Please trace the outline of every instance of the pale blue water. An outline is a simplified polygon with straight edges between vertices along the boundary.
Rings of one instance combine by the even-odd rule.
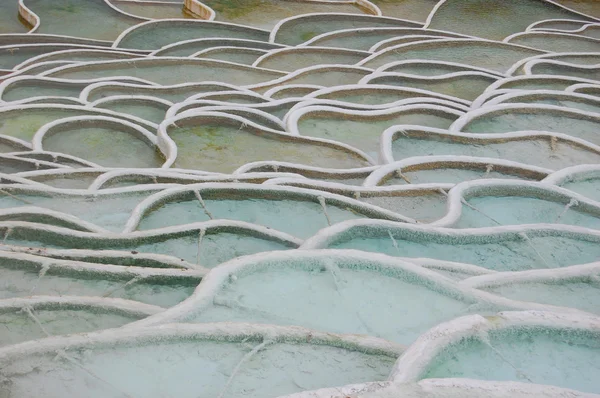
[[[478,265],[490,269],[500,271],[514,271],[540,268],[559,267],[596,261],[600,255],[600,251],[595,243],[561,237],[537,237],[529,233],[530,243],[523,238],[517,237],[505,240],[496,239],[479,243],[475,240],[470,242],[466,239],[456,239],[445,243],[434,238],[421,238],[403,239],[400,234],[391,231],[399,249],[396,249],[386,230],[378,237],[366,237],[358,236],[354,238],[342,237],[328,245],[329,248],[344,249],[353,249],[383,253],[389,255],[407,257],[426,257]],[[542,253],[543,259],[537,254]]]
[[[342,264],[344,268],[338,269],[335,260],[292,260],[275,268],[250,273],[239,277],[235,282],[226,284],[213,300],[214,304],[193,317],[192,322],[207,322],[233,320],[238,321],[256,320],[263,323],[304,326],[314,329],[334,332],[368,334],[408,345],[421,333],[439,322],[468,312],[476,300],[445,291],[427,281],[409,273],[400,271],[396,273],[378,270],[376,265],[356,263]],[[393,319],[384,314],[394,314]]]
[[[207,208],[215,219],[221,219],[238,220],[253,223],[291,234],[298,237],[305,238],[310,236],[320,229],[328,226],[328,222],[321,206],[318,201],[270,200],[248,198],[244,200],[219,199],[203,198]],[[142,230],[173,225],[181,225],[193,222],[210,220],[209,216],[205,213],[197,199],[189,201],[169,203],[146,215],[140,223],[139,229]],[[351,219],[366,218],[356,211],[346,210],[334,205],[327,205],[327,212],[332,224]]]
[[[459,282],[478,272],[457,268],[423,270],[432,280],[366,260],[381,252],[389,256],[454,261],[501,272],[560,268],[599,261],[599,211],[579,203],[554,202],[545,194],[535,199],[523,188],[470,198],[459,219],[450,228],[419,228],[447,215],[447,192],[453,184],[484,179],[534,181],[569,166],[600,163],[598,119],[580,112],[599,113],[599,103],[567,94],[573,91],[598,96],[596,86],[571,87],[585,79],[600,81],[597,26],[571,36],[543,36],[533,30],[512,41],[539,49],[501,43],[504,38],[544,19],[536,28],[576,30],[593,19],[540,0],[449,0],[442,4],[434,0],[372,0],[382,13],[365,3],[323,3],[292,0],[206,0],[215,12],[215,21],[202,20],[184,10],[183,0],[135,4],[120,0],[22,0],[42,19],[37,33],[17,17],[17,0],[5,0],[0,12],[0,208],[10,213],[0,219],[0,301],[39,295],[119,298],[163,307],[166,311],[190,298],[182,312],[165,318],[189,322],[167,336],[150,329],[128,329],[133,338],[128,343],[110,338],[102,345],[68,342],[46,354],[21,354],[1,363],[0,397],[39,398],[123,397],[272,398],[318,388],[386,380],[401,349],[372,339],[378,337],[408,346],[431,327],[467,314],[491,315],[511,308],[497,307],[460,292]],[[461,377],[489,380],[514,380],[599,393],[598,335],[542,329],[493,333],[489,346],[471,339],[445,351],[421,377]],[[26,307],[0,314],[0,345],[109,328],[114,336],[123,334],[121,327],[140,318],[82,307],[54,310]],[[581,278],[540,280],[482,287],[482,291],[517,300],[570,307],[599,315],[600,291],[596,273]],[[511,171],[485,165],[419,163],[433,168],[403,167],[404,179],[392,174],[375,189],[356,189],[385,161],[442,155],[487,157],[524,164]],[[122,233],[138,204],[166,187],[187,184],[208,173],[214,181],[229,181],[219,189],[201,188],[205,209],[191,192],[149,210],[133,233]],[[254,191],[237,181],[310,187],[315,181],[337,183],[320,191],[343,194],[357,205],[320,201],[320,192],[305,198],[289,189]],[[107,114],[147,129],[153,138],[144,142],[121,125],[85,124],[67,127],[62,118]],[[330,239],[322,248],[361,250],[363,255],[338,254],[327,261],[321,252],[299,257],[298,245],[326,229]],[[564,188],[600,202],[600,187],[594,174],[562,184]],[[315,108],[298,122],[300,137],[293,137],[292,110],[321,103],[323,98],[344,101],[324,112]],[[253,261],[249,267],[210,291],[210,281],[232,261]],[[600,17],[600,6],[592,0],[555,0],[561,4]],[[393,116],[351,110],[375,105],[384,111],[393,102],[407,99],[421,105],[394,108]],[[56,120],[60,124],[43,141],[44,152],[32,152],[32,140],[38,130]],[[262,324],[309,327],[311,332],[295,329],[296,337],[273,335]],[[520,95],[504,102],[515,107],[507,112],[488,112],[493,101],[507,92]],[[382,228],[367,224],[370,218],[402,219],[401,215],[415,219],[418,226],[389,222]],[[152,142],[155,136],[162,148],[174,143],[178,155],[170,167]],[[178,113],[191,111],[158,133],[170,107],[159,99],[171,101]],[[59,216],[72,216],[108,231],[96,234]],[[448,132],[453,122],[478,114],[459,134]],[[98,192],[87,189],[97,177],[117,171]],[[313,337],[322,332],[352,333],[351,341],[328,334],[331,345]],[[457,104],[436,108],[430,102],[445,95],[455,96]],[[58,217],[21,212],[27,205],[60,213]],[[246,222],[241,226],[190,225],[212,220]],[[255,232],[256,228],[295,237],[291,242]],[[137,186],[151,189],[103,195],[111,189]],[[111,8],[111,4],[137,15],[159,19],[149,23]],[[552,223],[555,229],[530,227],[519,235],[518,225]],[[482,232],[481,228],[508,225],[511,233]],[[205,322],[229,322],[218,327],[204,338]],[[12,101],[35,99],[36,106],[10,107]],[[586,233],[564,232],[565,225],[589,228]],[[381,135],[390,127],[397,131],[391,143]],[[364,211],[358,203],[378,206],[383,212]],[[91,107],[90,103],[112,96],[126,96]],[[283,47],[287,51],[256,61],[264,54]],[[334,89],[330,94],[311,95],[321,86]],[[538,173],[520,173],[529,166],[546,168]],[[366,61],[370,48],[386,49]],[[6,184],[38,187],[32,193]],[[76,268],[57,269],[60,258]],[[542,131],[534,136],[513,134],[525,130]],[[492,40],[459,39],[461,33]],[[228,175],[242,168],[257,174]],[[275,260],[264,260],[271,251],[280,251]],[[322,34],[312,46],[298,46]],[[186,328],[196,329],[185,338],[179,333]],[[97,162],[103,168],[89,168],[85,161]],[[367,153],[369,160],[343,144]],[[279,89],[270,99],[259,95]],[[457,386],[459,397],[471,393]],[[381,348],[370,351],[361,341]],[[42,75],[65,80],[47,82]],[[242,331],[234,322],[250,323]]]
[[[589,333],[581,333],[540,328],[525,330],[510,330],[490,333],[489,342],[493,349],[477,339],[469,339],[446,350],[430,367],[422,377],[427,378],[463,377],[487,380],[495,380],[529,382],[571,388],[593,393],[600,391],[600,385],[596,376],[600,370],[600,365],[597,360],[599,347],[597,334]]]
[[[600,178],[595,178],[593,177],[588,179],[583,179],[562,184],[561,185],[562,187],[583,195],[591,199],[596,201],[600,201]]]
[[[559,203],[535,198],[510,196],[502,197],[484,197],[468,199],[469,204],[479,210],[479,212],[463,205],[463,212],[459,221],[454,225],[458,228],[469,228],[499,225],[531,224],[538,223],[556,223],[574,225],[596,229],[600,228],[600,219],[597,214],[595,215],[578,211],[576,205],[565,211],[565,203]]]
[[[75,398],[83,394],[91,398],[112,398],[122,397],[124,391],[129,395],[156,398],[172,393],[183,398],[214,397],[222,393],[227,397],[243,396],[250,392],[256,398],[264,398],[324,387],[333,387],[358,381],[385,380],[394,362],[394,357],[367,353],[325,345],[289,342],[270,344],[244,361],[236,373],[236,366],[260,341],[237,338],[231,341],[218,341],[200,337],[182,339],[172,338],[149,340],[135,344],[118,343],[84,350],[68,350],[67,355],[96,377],[90,375],[67,360],[53,361],[51,355],[35,355],[23,358],[9,370],[14,384],[10,387],[19,397],[31,398],[43,395],[50,398]],[[32,362],[39,364],[44,372],[17,373],[18,366],[31,366]]]
[[[600,313],[600,309],[597,304],[600,299],[600,285],[597,281],[593,280],[594,276],[590,276],[589,280],[565,280],[554,283],[553,281],[528,283],[526,282],[505,284],[503,285],[485,288],[484,290],[497,294],[501,296],[517,300],[537,302],[548,304],[575,308],[598,315]]]

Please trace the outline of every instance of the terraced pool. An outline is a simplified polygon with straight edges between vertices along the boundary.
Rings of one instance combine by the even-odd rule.
[[[195,398],[600,397],[600,59],[600,8],[597,0],[121,0],[3,0],[0,9],[0,397],[48,398]]]

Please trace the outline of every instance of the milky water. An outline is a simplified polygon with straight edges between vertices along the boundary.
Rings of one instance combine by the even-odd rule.
[[[415,156],[456,155],[499,158],[552,169],[558,169],[575,165],[600,162],[600,153],[571,145],[563,141],[557,141],[553,146],[550,139],[530,139],[508,140],[502,139],[494,140],[491,134],[489,140],[478,140],[472,143],[451,140],[442,136],[433,135],[420,138],[406,137],[400,134],[392,144],[392,150],[395,161]]]
[[[116,240],[112,239],[96,240],[92,238],[85,239],[62,239],[58,236],[32,236],[34,233],[24,234],[29,236],[11,238],[15,233],[10,234],[4,243],[31,248],[54,248],[67,249],[71,248],[95,250],[121,250],[124,255],[152,253],[171,256],[173,262],[185,261],[207,268],[211,268],[219,264],[240,256],[275,250],[287,250],[293,248],[292,244],[265,237],[253,236],[251,232],[246,233],[224,232],[209,230],[200,238],[200,231],[192,230],[174,234],[165,234],[139,239],[130,239]],[[87,259],[86,261],[114,264],[130,265],[132,261],[101,257],[97,259]],[[141,265],[137,260],[133,265],[149,267],[154,266],[147,261],[141,260]]]
[[[304,238],[311,236],[320,229],[328,226],[328,220],[316,198],[313,202],[309,201],[284,200],[268,200],[248,198],[244,200],[204,197],[204,202],[214,219],[230,219],[248,222],[264,226],[299,237]],[[201,221],[208,221],[210,218],[205,212],[196,199],[195,200],[168,203],[145,215],[139,226],[140,230]],[[328,217],[332,224],[338,222],[352,219],[365,218],[357,210],[347,209],[331,204],[327,204]]]
[[[16,262],[6,259],[0,259],[0,273],[3,281],[0,285],[0,298],[27,297],[32,295],[71,296],[89,296],[119,298],[143,302],[149,304],[165,307],[170,307],[186,299],[193,291],[198,282],[193,280],[183,281],[154,278],[151,283],[139,282],[127,284],[134,278],[124,275],[117,278],[109,276],[105,278],[98,274],[93,275],[69,274],[51,269],[41,278],[36,270],[8,268]]]
[[[44,310],[30,309],[31,315],[25,310],[16,309],[10,312],[0,314],[0,327],[2,331],[0,339],[0,346],[8,345],[55,335],[89,332],[97,330],[108,329],[121,326],[139,319],[138,317],[131,317],[118,314],[104,313],[92,310],[78,310],[74,309],[56,310]]]
[[[440,193],[425,193],[421,195],[409,196],[394,196],[390,197],[384,196],[377,196],[369,197],[361,194],[360,201],[381,207],[425,223],[431,222],[443,217],[446,212],[446,196]],[[397,182],[392,180],[390,183]]]
[[[322,345],[297,344],[281,342],[269,344],[242,362],[238,371],[234,371],[244,356],[261,343],[254,341],[226,341],[165,339],[156,341],[151,340],[137,344],[118,344],[114,347],[108,346],[93,348],[67,350],[68,359],[53,360],[54,355],[38,355],[21,359],[14,365],[4,369],[11,375],[11,386],[3,386],[1,392],[25,398],[33,398],[42,395],[49,398],[78,398],[84,395],[91,398],[107,398],[129,396],[156,398],[174,394],[182,398],[236,397],[249,394],[254,397],[264,398],[324,387],[333,387],[350,383],[386,379],[395,358],[381,355],[371,355],[351,350]],[[36,364],[43,368],[42,372],[31,371]]]
[[[443,260],[473,264],[496,271],[515,271],[540,268],[557,267],[586,263],[596,261],[600,253],[596,243],[562,237],[538,237],[528,233],[528,241],[520,237],[516,237],[496,242],[480,243],[457,239],[446,243],[439,242],[434,239],[420,238],[407,239],[392,231],[396,244],[391,240],[387,232],[382,232],[380,237],[370,237],[342,238],[329,244],[327,248],[346,249],[354,249],[382,253],[395,256],[410,257],[425,257]],[[542,259],[538,253],[542,253]]]
[[[418,335],[439,322],[469,312],[469,306],[477,302],[471,298],[462,298],[429,286],[427,282],[411,274],[400,272],[399,276],[392,277],[385,272],[342,268],[320,269],[310,264],[295,263],[284,268],[259,271],[239,277],[235,282],[227,283],[213,300],[213,305],[194,316],[193,322],[206,322],[232,320],[304,326],[315,329],[334,332],[368,334],[405,344],[411,343]]]
[[[497,286],[484,288],[482,289],[511,299],[526,301],[532,301],[546,304],[570,307],[575,308],[595,314],[600,314],[600,308],[598,305],[600,298],[600,283],[592,277],[588,280],[568,280],[555,282],[551,281],[543,282],[514,282]]]
[[[497,197],[487,196],[468,199],[468,203],[478,209],[478,212],[467,206],[463,206],[463,211],[459,220],[454,226],[458,228],[470,228],[499,225],[509,225],[543,223],[558,223],[598,229],[600,225],[600,212],[593,214],[578,211],[578,206],[574,205],[565,211],[566,203],[556,202],[530,197],[508,196]]]
[[[153,191],[143,191],[139,192],[134,192],[113,196],[102,196],[86,195],[69,197],[65,196],[28,195],[15,192],[10,196],[0,194],[0,208],[6,208],[32,205],[42,207],[51,210],[66,213],[75,216],[99,226],[115,231],[121,230],[124,226],[132,211],[145,197],[149,195]]]
[[[597,358],[599,347],[597,334],[554,330],[545,328],[501,331],[489,333],[489,342],[492,348],[478,339],[469,339],[449,348],[433,363],[422,377],[431,378],[461,377],[488,380],[515,381],[554,385],[559,387],[574,388],[582,391],[598,393],[600,388],[597,376],[600,368]]]
[[[164,329],[118,329],[106,333],[101,344],[92,343],[93,335],[72,339],[46,353],[20,352],[1,365],[0,397],[272,397],[325,387],[386,380],[399,351],[371,338],[380,337],[409,346],[428,329],[462,315],[515,310],[476,299],[478,293],[457,283],[474,275],[463,268],[415,267],[413,272],[360,259],[383,253],[395,257],[454,261],[502,272],[542,269],[551,276],[534,281],[482,286],[479,290],[514,300],[565,306],[600,315],[598,274],[568,279],[553,278],[552,269],[600,260],[600,247],[594,231],[600,229],[600,212],[583,202],[533,196],[523,187],[470,198],[451,228],[421,227],[446,216],[449,185],[482,179],[541,180],[547,173],[520,173],[489,166],[405,167],[381,180],[382,190],[357,189],[377,167],[372,164],[439,154],[498,158],[546,168],[548,173],[581,164],[598,164],[598,120],[576,111],[599,112],[598,102],[567,93],[580,92],[597,96],[597,89],[572,87],[581,78],[598,80],[597,26],[574,33],[576,36],[536,34],[536,29],[511,40],[540,50],[502,43],[502,39],[544,19],[554,19],[535,26],[544,29],[577,30],[593,19],[540,0],[373,0],[383,17],[357,3],[296,1],[296,0],[206,0],[216,13],[214,22],[195,20],[179,0],[139,3],[123,0],[22,0],[42,20],[34,35],[17,19],[17,0],[0,5],[0,153],[24,151],[0,158],[1,184],[28,181],[53,187],[51,194],[0,185],[0,300],[36,295],[122,298],[169,309],[189,298],[190,301],[165,317],[188,323]],[[488,341],[465,340],[440,355],[422,377],[515,380],[599,393],[598,336],[544,329],[492,333]],[[26,307],[0,313],[0,346],[44,337],[121,327],[142,317],[89,306]],[[152,142],[116,125],[60,125],[42,140],[43,149],[53,153],[31,152],[33,135],[44,125],[70,116],[105,115],[110,110],[156,135],[169,107],[160,98],[173,102],[179,113],[192,109],[201,115],[183,118],[164,130],[176,145],[175,175]],[[230,174],[245,165],[255,174],[213,177],[229,181],[227,188],[191,190],[143,213],[138,226],[132,213],[143,200],[164,189],[160,184],[186,184],[207,172]],[[300,109],[315,99],[311,94],[320,87],[334,87],[333,93],[318,96],[347,103],[298,119],[299,136],[293,136],[291,108]],[[600,185],[593,173],[565,179],[563,187],[600,202]],[[86,190],[107,168],[121,168],[102,188],[155,186],[156,188],[104,195]],[[379,106],[410,98],[423,104],[407,108],[397,107],[392,115],[368,116],[350,109],[358,104]],[[355,201],[336,202],[326,192],[337,192],[337,186],[303,197],[291,187],[311,187],[311,179],[348,185],[338,191]],[[302,240],[318,235],[307,247],[362,250],[329,258],[294,251]],[[78,218],[108,232],[81,232],[87,228],[54,216],[22,211],[24,206],[33,206]],[[594,15],[600,10],[593,0],[557,0],[557,2]],[[237,182],[288,184],[289,188],[260,193]],[[506,92],[519,95],[502,101],[516,108],[506,112],[487,111],[495,99]],[[300,338],[255,324],[300,325],[312,331],[294,329]],[[249,265],[213,286],[232,259]],[[426,102],[444,95],[456,96],[456,104],[436,110]],[[382,228],[366,218],[400,219],[401,215],[418,221],[416,226],[387,221]],[[158,100],[112,99],[91,107],[92,102],[112,96],[149,96]],[[11,101],[57,104],[6,110]],[[462,114],[461,122],[479,114],[464,126],[462,135],[447,131]],[[352,337],[313,338],[319,331],[359,334]],[[497,77],[483,74],[477,68],[499,72],[509,79],[494,86]],[[206,333],[206,322],[247,322],[255,326],[211,325]],[[201,112],[220,103],[222,116],[202,116]],[[273,52],[257,64],[280,71],[251,67],[264,53],[289,46],[282,52]],[[517,136],[519,129],[565,134],[560,138],[544,133]],[[567,233],[562,226],[591,228],[587,233]],[[270,99],[248,94],[280,89]],[[546,223],[555,228],[529,226],[518,234],[518,225]],[[391,141],[381,134],[391,126],[398,126]],[[349,145],[369,155],[370,160],[334,142]],[[553,105],[554,109],[533,112],[531,105]],[[452,38],[466,34],[498,41]],[[226,220],[227,226],[190,223]],[[389,213],[362,210],[360,202]],[[181,109],[179,102],[205,94]],[[108,79],[87,89],[89,79]],[[294,47],[325,33],[309,46]],[[277,239],[279,230],[296,238]],[[266,117],[255,108],[278,118],[281,124]],[[533,56],[544,56],[526,64],[519,61]],[[274,261],[263,252],[279,251]],[[44,82],[41,75],[65,80]],[[102,169],[91,168],[84,161],[96,162]],[[511,226],[502,229],[480,230],[481,227]],[[127,16],[110,5],[141,17]],[[109,335],[133,336],[123,341]],[[434,184],[425,190],[414,184]]]
[[[583,195],[593,200],[600,202],[600,178],[596,177],[597,178],[593,178],[586,179],[584,178],[579,180],[573,181],[569,181],[561,184],[562,187],[573,191]]]
[[[245,235],[230,233],[223,233],[205,234],[199,242],[198,232],[189,236],[157,243],[149,244],[142,244],[134,247],[141,252],[146,252],[170,255],[207,268],[211,268],[234,258],[246,255],[270,251],[292,249],[290,246],[278,241]]]
[[[402,174],[409,180],[407,181],[401,178],[395,178],[390,181],[386,182],[386,185],[400,185],[413,184],[436,183],[457,183],[484,178],[489,179],[508,179],[535,180],[532,176],[528,178],[526,174],[520,176],[518,172],[512,174],[493,171],[493,165],[488,172],[487,166],[482,166],[479,170],[474,167],[472,170],[461,168],[454,168],[448,167],[409,171],[403,170]]]

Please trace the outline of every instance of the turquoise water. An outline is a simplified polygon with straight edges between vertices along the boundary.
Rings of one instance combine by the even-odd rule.
[[[28,206],[32,205],[69,214],[81,218],[94,224],[116,232],[121,230],[134,207],[153,191],[145,191],[129,193],[111,196],[78,195],[68,196],[60,195],[60,193],[54,195],[32,194],[31,195],[15,191],[3,190],[4,195],[0,195],[0,208],[5,208]]]
[[[565,211],[565,206],[568,201],[563,202],[555,202],[534,197],[505,196],[501,197],[487,196],[468,199],[468,203],[480,211],[477,211],[463,205],[463,213],[455,226],[459,228],[468,228],[499,225],[529,224],[540,223],[557,223],[574,225],[596,229],[600,226],[600,219],[597,214],[584,212],[575,205]]]
[[[265,200],[248,195],[246,200],[235,200],[227,199],[227,194],[222,198],[209,196],[203,198],[207,208],[214,219],[230,219],[243,221],[265,226],[303,238],[310,236],[320,229],[328,226],[328,219],[316,197],[314,201],[284,200]],[[210,218],[203,209],[195,198],[190,201],[168,203],[144,217],[141,222],[139,229],[142,230],[173,225],[178,225],[200,221],[208,221]],[[343,208],[329,204],[327,208],[327,214],[331,223],[364,217],[356,210]]]
[[[394,362],[394,357],[366,353],[327,345],[289,342],[279,342],[267,345],[242,363],[242,359],[255,347],[260,345],[261,341],[236,339],[231,341],[198,337],[181,339],[176,338],[158,338],[141,344],[119,343],[83,351],[69,349],[66,355],[72,362],[64,359],[57,363],[53,361],[50,355],[34,355],[20,360],[10,371],[14,383],[10,388],[21,397],[33,398],[43,394],[48,397],[57,398],[76,397],[84,394],[91,398],[119,397],[123,394],[156,398],[173,393],[182,398],[213,397],[223,393],[225,397],[235,397],[250,392],[256,397],[269,397],[312,389],[342,385],[355,381],[384,380]],[[27,367],[37,362],[46,371],[21,374],[18,370],[18,365]]]
[[[208,0],[192,13],[188,1],[72,0],[23,0],[21,9],[15,0],[5,0],[0,8],[0,308],[12,308],[0,313],[0,397],[147,397],[274,398],[324,387],[337,388],[331,395],[353,395],[356,390],[343,385],[386,381],[399,354],[430,328],[468,313],[490,316],[502,310],[571,310],[574,325],[597,325],[598,320],[580,317],[598,315],[600,293],[595,263],[600,259],[600,212],[586,200],[554,195],[550,185],[533,196],[530,181],[552,181],[591,201],[600,202],[600,187],[596,173],[568,175],[566,167],[600,164],[598,26],[584,26],[600,18],[597,0],[389,0],[320,2],[301,0]],[[443,351],[422,377],[526,381],[543,396],[553,395],[547,384],[598,393],[597,335],[538,329],[491,334],[487,345],[473,338]],[[481,185],[509,186],[465,197],[459,217],[448,222],[448,198],[468,184]],[[102,305],[46,307],[11,300],[45,295],[56,301],[91,297]],[[476,395],[471,380],[449,381],[455,396]],[[27,352],[15,344],[51,335],[63,340],[32,341]],[[133,312],[115,311],[106,298],[119,299]],[[501,384],[487,395],[512,396],[514,391]],[[97,116],[109,116],[121,122],[98,123]],[[145,130],[145,137],[127,126],[130,122]],[[551,326],[556,315],[538,314]]]
[[[492,379],[496,380],[517,381],[552,385],[569,388],[576,388],[583,391],[597,393],[600,389],[597,379],[598,363],[595,359],[599,348],[596,335],[539,328],[531,330],[511,330],[489,333],[489,345],[477,339],[469,339],[446,350],[428,370],[423,377],[464,377],[487,380]]]
[[[579,180],[566,182],[566,183],[560,185],[563,187],[583,195],[593,200],[600,201],[600,182],[598,177],[592,177],[590,178],[583,178]]]
[[[144,238],[131,237],[120,240],[96,240],[92,237],[76,239],[71,237],[66,239],[59,234],[46,235],[29,231],[19,235],[12,232],[4,242],[8,244],[30,248],[34,252],[40,248],[43,255],[43,249],[78,249],[97,250],[99,256],[95,258],[89,258],[85,261],[127,266],[132,265],[150,267],[158,266],[170,268],[172,263],[185,265],[192,264],[207,268],[211,268],[232,259],[246,255],[277,250],[287,250],[295,247],[295,244],[268,237],[264,237],[250,231],[227,229],[222,230],[216,229],[206,229],[204,235],[196,229],[187,230],[177,233],[160,232]],[[170,256],[171,263],[164,264],[160,259],[155,262],[134,258],[139,254],[156,254]],[[122,259],[113,257],[107,258],[102,256],[102,250],[118,250],[122,255]],[[64,257],[69,260],[69,255]]]
[[[396,277],[391,277],[383,272],[360,269],[340,269],[334,264],[331,269],[325,259],[320,265],[324,268],[296,269],[303,266],[296,261],[281,269],[255,272],[223,287],[213,299],[214,304],[194,317],[193,322],[207,322],[233,320],[238,321],[256,320],[263,323],[304,326],[313,329],[335,332],[367,334],[406,344],[412,342],[419,334],[441,321],[469,311],[469,306],[478,302],[470,298],[460,298],[437,287],[430,287],[428,283],[409,273]],[[392,320],[383,314],[395,314]]]
[[[0,342],[0,346],[15,344],[26,341],[47,337],[47,333],[50,335],[56,335],[88,332],[122,326],[138,319],[138,317],[128,316],[124,316],[119,314],[99,313],[93,309],[89,310],[78,310],[74,309],[58,310],[34,310],[33,315],[44,325],[42,330],[28,314],[15,309],[12,312],[0,314],[0,324],[4,330]]]
[[[600,298],[600,287],[598,283],[592,280],[594,276],[593,275],[587,280],[566,280],[555,283],[551,281],[532,283],[513,283],[484,288],[484,290],[512,299],[526,301],[533,301],[548,304],[575,308],[592,313],[597,315],[600,311],[596,304]]]
[[[400,135],[392,142],[392,150],[395,160],[416,156],[449,155],[462,155],[484,157],[500,158],[542,167],[558,169],[580,164],[597,163],[600,159],[600,154],[584,147],[574,145],[562,140],[552,144],[550,137],[545,138],[519,139],[494,138],[493,134],[489,134],[489,138],[473,140],[470,144],[468,140],[452,140],[450,136],[432,134],[418,137]]]
[[[100,275],[69,275],[59,271],[55,272],[49,271],[41,279],[37,270],[23,270],[14,268],[17,262],[2,258],[0,262],[0,273],[5,281],[0,292],[0,297],[4,299],[16,297],[27,297],[33,295],[68,296],[87,296],[121,298],[169,308],[187,298],[193,291],[197,281],[179,281],[175,278],[161,280],[157,277],[150,283],[129,283],[133,278],[126,275],[116,278],[108,276],[104,278]]]
[[[565,237],[538,237],[528,233],[529,240],[519,237],[500,239],[496,242],[478,242],[460,238],[446,243],[438,241],[435,236],[421,238],[417,236],[410,238],[403,238],[399,233],[383,231],[376,237],[361,236],[357,232],[357,238],[340,237],[326,246],[330,248],[341,249],[355,249],[404,257],[428,257],[443,260],[467,263],[498,271],[516,271],[539,268],[552,268],[585,263],[595,261],[600,253],[595,243],[572,239]],[[394,237],[395,243],[390,237],[389,232]]]

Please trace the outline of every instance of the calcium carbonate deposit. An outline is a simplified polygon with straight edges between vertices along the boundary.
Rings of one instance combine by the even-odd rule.
[[[0,398],[567,398],[600,397],[600,0],[87,0],[0,0]]]

